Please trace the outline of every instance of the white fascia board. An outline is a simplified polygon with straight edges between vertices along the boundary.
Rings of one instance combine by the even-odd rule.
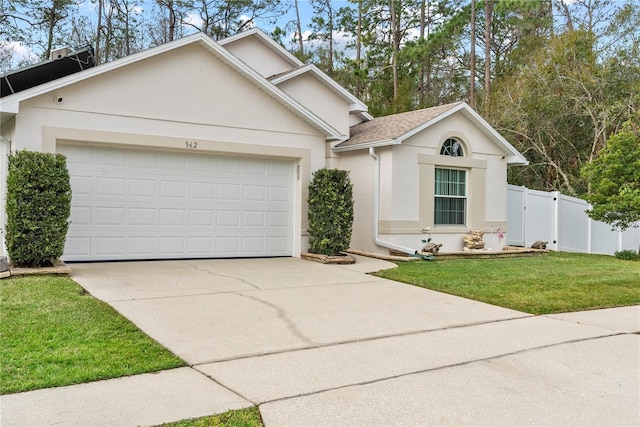
[[[0,100],[0,112],[4,118],[5,115],[14,115],[18,114],[19,110],[19,102],[15,101],[6,102],[5,100],[10,97],[6,96],[3,100]]]
[[[368,108],[364,103],[327,75],[314,65],[312,64],[307,64],[282,75],[276,77],[270,80],[273,84],[277,85],[284,82],[306,73],[311,73],[316,79],[320,81],[333,92],[349,104],[349,112],[367,112]]]
[[[402,143],[397,139],[389,139],[387,140],[377,141],[360,144],[343,147],[334,147],[331,149],[335,152],[343,152],[354,151],[364,149],[383,147],[388,146],[399,145]]]
[[[512,155],[506,157],[508,165],[523,166],[529,165],[529,161],[521,155],[519,156]]]
[[[244,38],[253,36],[258,37],[259,40],[273,51],[275,52],[286,61],[296,68],[304,65],[304,63],[280,45],[274,40],[258,28],[255,28],[250,30],[241,32],[232,36],[219,40],[217,43],[222,46]]]
[[[359,112],[359,113],[363,119],[367,120],[365,121],[370,121],[374,119],[374,116],[369,113],[367,112],[369,111],[362,111],[364,112]]]

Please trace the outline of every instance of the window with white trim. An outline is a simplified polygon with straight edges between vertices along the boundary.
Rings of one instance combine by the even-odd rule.
[[[462,148],[462,144],[457,139],[453,138],[448,138],[443,144],[440,153],[442,155],[450,156],[455,157],[463,157],[464,153]]]
[[[466,225],[466,207],[467,203],[466,188],[466,170],[435,168],[435,186],[434,221],[435,225]]]

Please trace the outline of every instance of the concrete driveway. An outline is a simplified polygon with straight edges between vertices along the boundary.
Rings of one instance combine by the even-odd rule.
[[[364,273],[394,266],[388,262],[359,257],[355,266],[322,265],[298,259],[204,260],[83,264],[72,264],[73,278],[96,297],[109,303],[153,338],[186,361],[194,371],[222,390],[229,408],[258,404],[266,426],[350,425],[640,425],[640,306],[538,317],[374,277]],[[130,418],[130,425],[156,423],[158,419]],[[188,417],[182,411],[175,419]],[[190,416],[204,415],[196,410]]]

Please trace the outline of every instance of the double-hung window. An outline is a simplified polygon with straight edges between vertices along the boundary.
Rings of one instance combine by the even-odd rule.
[[[435,168],[435,202],[434,221],[435,225],[465,225],[466,221],[466,206],[467,202],[466,189],[466,170]]]

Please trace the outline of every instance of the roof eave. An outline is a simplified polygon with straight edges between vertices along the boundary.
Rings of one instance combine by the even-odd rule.
[[[400,145],[401,141],[394,139],[390,139],[386,140],[376,141],[358,144],[343,146],[345,147],[334,147],[331,149],[335,152],[343,152],[354,151],[364,149],[383,147],[385,146]]]
[[[512,155],[507,157],[507,163],[508,165],[519,166],[525,166],[529,164],[529,161],[520,154],[518,155]]]

